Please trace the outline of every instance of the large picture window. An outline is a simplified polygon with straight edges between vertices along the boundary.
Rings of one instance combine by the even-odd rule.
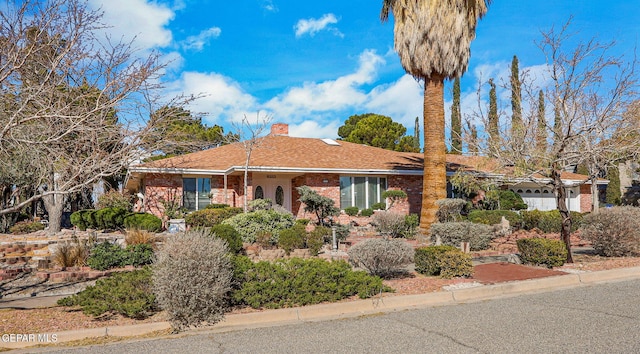
[[[210,200],[209,195],[211,191],[211,178],[183,178],[183,207],[190,211],[200,210],[203,209],[210,204]]]
[[[382,194],[387,188],[386,178],[382,177],[341,176],[340,179],[340,193],[341,191],[340,205],[341,209],[348,207],[355,206],[361,209],[371,208],[376,203],[383,201]]]

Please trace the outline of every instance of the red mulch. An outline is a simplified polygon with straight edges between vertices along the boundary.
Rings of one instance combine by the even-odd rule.
[[[499,263],[495,263],[481,264],[474,266],[474,271],[472,279],[484,284],[492,284],[501,282],[539,278],[551,276],[568,274],[569,273],[545,268],[521,265],[504,262]]]

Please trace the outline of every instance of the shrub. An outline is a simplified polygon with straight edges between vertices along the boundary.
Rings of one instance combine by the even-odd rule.
[[[382,277],[389,277],[399,273],[406,272],[407,265],[413,262],[414,251],[412,246],[400,239],[367,239],[355,245],[348,250],[349,259],[352,264],[367,270],[370,274]]]
[[[304,211],[307,212],[314,213],[319,224],[325,226],[327,223],[326,219],[339,214],[339,209],[333,204],[335,204],[334,200],[328,197],[319,195],[316,191],[307,186],[302,186],[296,188],[300,196],[299,201],[305,204]]]
[[[517,246],[523,263],[530,264],[547,266],[549,268],[556,266],[562,266],[567,258],[567,251],[563,242],[559,240],[546,239],[542,238],[526,238],[517,240]]]
[[[464,253],[458,249],[452,246],[443,245],[441,246],[433,246],[418,248],[416,249],[414,258],[415,262],[415,268],[418,273],[428,275],[440,275],[441,277],[450,278],[460,276],[469,276],[473,273],[472,260],[470,255]]]
[[[373,209],[369,208],[368,208],[360,211],[360,215],[365,217],[369,217],[373,215],[374,213]]]
[[[277,244],[280,231],[293,226],[294,222],[294,216],[290,213],[281,212],[274,210],[257,210],[257,211],[239,214],[223,221],[223,223],[232,226],[240,235],[243,242],[252,243],[256,241],[257,234],[260,232],[270,234],[270,244]]]
[[[295,226],[280,231],[278,242],[278,246],[284,250],[288,256],[293,249],[303,248],[305,246],[306,232],[304,227],[297,225],[293,225]]]
[[[255,199],[248,202],[248,207],[249,211],[266,210],[268,210],[272,208],[273,204],[272,200],[268,198],[262,199]]]
[[[86,241],[66,242],[59,242],[55,250],[52,255],[52,259],[53,263],[61,267],[66,267],[83,266],[85,265],[90,252],[90,246],[89,241],[85,240]]]
[[[128,212],[132,211],[133,205],[132,200],[132,196],[124,194],[114,190],[111,190],[99,196],[96,205],[97,209],[113,208],[122,209]]]
[[[95,211],[94,217],[96,222],[97,229],[121,229],[124,225],[124,218],[129,214],[127,210],[120,208],[106,208]]]
[[[442,223],[447,222],[452,222],[459,221],[463,218],[462,215],[463,212],[467,206],[467,202],[463,199],[442,199],[435,202],[438,206],[438,210],[436,214],[438,221]]]
[[[144,230],[137,230],[133,229],[135,230],[130,230],[126,232],[125,237],[125,243],[128,245],[147,244],[152,245],[156,242],[157,238],[154,234],[148,231]]]
[[[202,210],[195,211],[185,216],[185,223],[193,227],[212,227],[221,223],[225,220],[239,214],[243,212],[242,208],[212,208],[210,209],[206,208]]]
[[[557,210],[542,211],[536,210],[530,211],[522,211],[521,214],[523,218],[523,225],[526,230],[530,230],[536,228],[545,233],[553,233],[561,231],[562,218],[560,212]],[[572,222],[571,232],[576,231],[580,226],[582,222],[583,216],[581,213],[570,211]]]
[[[295,220],[295,225],[301,225],[305,227],[310,223],[310,219],[300,218]]]
[[[237,254],[241,252],[243,248],[242,240],[240,235],[232,226],[224,224],[218,224],[210,228],[210,234],[214,236],[222,239],[227,242],[227,246],[230,252]]]
[[[62,306],[80,306],[83,313],[97,317],[106,313],[115,314],[120,314],[126,317],[141,319],[149,316],[157,311],[154,294],[151,291],[151,269],[147,267],[140,270],[117,273],[107,278],[99,279],[94,286],[89,286],[78,294],[58,300],[58,304]]]
[[[419,223],[419,215],[417,214],[410,214],[405,216],[405,224],[406,228],[402,233],[402,237],[409,239],[413,239],[416,237],[418,229]]]
[[[154,252],[152,246],[148,244],[142,243],[143,244],[128,245],[125,249],[124,255],[125,259],[123,261],[120,266],[125,265],[131,265],[137,267],[147,265],[153,263],[154,259]]]
[[[252,262],[245,257],[237,257],[235,261],[235,283],[237,288],[233,292],[233,298],[236,304],[246,305],[256,308],[276,308],[298,306],[328,302],[334,302],[357,294],[361,298],[367,298],[380,292],[390,290],[382,284],[382,279],[370,275],[362,271],[353,271],[347,262],[342,260],[330,262],[319,258],[307,259],[294,258],[278,260],[274,262],[261,261],[256,263]]]
[[[42,230],[46,229],[45,228],[44,224],[36,221],[22,221],[17,223],[10,227],[9,231],[13,234],[24,234]]]
[[[499,206],[500,210],[525,210],[529,207],[524,202],[521,196],[515,192],[510,190],[500,190],[496,193],[498,193],[499,202]]]
[[[581,237],[591,242],[593,247],[598,254],[609,257],[614,256],[633,256],[640,255],[640,208],[628,206],[602,209],[596,214],[591,214],[585,217],[581,230]]]
[[[152,232],[158,232],[162,230],[162,220],[156,216],[152,214],[146,213],[134,213],[129,215],[124,218],[124,226],[128,229],[146,230]]]
[[[500,224],[502,220],[502,217],[509,221],[510,226],[514,229],[518,229],[522,228],[523,220],[522,216],[516,212],[511,211],[507,210],[472,210],[468,215],[468,219],[470,222],[483,224],[490,225]]]
[[[97,224],[95,216],[96,210],[92,209],[86,209],[81,215],[85,225],[87,229],[95,229],[97,228]]]
[[[336,232],[336,236],[337,240],[341,241],[346,240],[350,233],[350,226],[347,224],[340,224],[338,223],[331,226],[335,228]],[[329,232],[328,236],[331,237],[331,232]]]
[[[384,202],[377,202],[379,203],[374,203],[371,208],[374,210],[386,210],[386,203]]]
[[[477,224],[464,221],[466,222],[459,222],[437,223],[432,224],[430,230],[432,243],[436,243],[439,238],[442,244],[457,247],[459,247],[461,242],[469,242],[470,249],[473,251],[478,251],[488,249],[491,241],[494,237],[494,234],[490,226],[482,224]]]
[[[90,255],[86,260],[87,265],[93,269],[100,270],[105,270],[124,266],[127,262],[127,255],[124,249],[117,244],[106,241],[97,245],[91,250]]]
[[[70,221],[72,225],[76,227],[81,231],[85,231],[87,227],[86,223],[83,219],[83,215],[81,215],[87,211],[85,210],[78,210],[80,211],[73,212],[70,216]]]
[[[359,212],[359,208],[355,206],[350,206],[352,207],[346,207],[344,210],[347,215],[352,216],[356,216]]]
[[[192,326],[197,326],[205,322],[211,325],[216,323],[222,319],[227,305],[227,294],[231,289],[231,281],[233,273],[229,252],[224,240],[216,237],[209,237],[209,231],[202,229],[189,231],[175,237],[170,237],[159,251],[153,271],[153,288],[159,304],[167,313],[172,326],[176,331]]]
[[[407,193],[402,190],[387,190],[382,193],[381,197],[386,200],[387,199],[391,200],[390,201],[389,209],[391,209],[395,203],[396,202],[404,199],[407,198]]]
[[[205,209],[221,209],[228,208],[231,206],[227,204],[215,203],[211,203],[207,205],[206,205]]]
[[[390,211],[380,211],[374,214],[372,220],[376,230],[380,233],[385,236],[389,236],[394,238],[403,236],[403,232],[409,227],[406,224],[405,215],[396,212]]]
[[[331,238],[331,229],[324,227],[318,226],[312,231],[306,234],[305,247],[308,248],[312,256],[316,256],[324,244],[326,238]]]

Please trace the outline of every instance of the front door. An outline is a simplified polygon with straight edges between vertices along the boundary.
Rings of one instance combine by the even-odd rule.
[[[253,182],[254,199],[270,199],[275,206],[277,204],[291,211],[291,179],[286,177],[280,177],[276,175],[266,175],[255,179]]]

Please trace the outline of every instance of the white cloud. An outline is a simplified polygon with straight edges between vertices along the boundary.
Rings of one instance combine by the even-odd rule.
[[[221,33],[221,29],[218,27],[212,27],[202,31],[197,35],[187,37],[183,43],[182,46],[184,49],[189,50],[201,51],[206,44],[212,39],[218,38]]]
[[[386,85],[379,86],[373,89],[370,94],[369,100],[365,105],[368,111],[386,115],[409,128],[412,128],[416,117],[422,117],[423,113],[423,89],[420,83],[415,80],[411,75],[404,75],[398,80]]]
[[[172,40],[172,33],[166,27],[175,15],[174,11],[165,5],[154,2],[148,2],[144,0],[90,0],[91,7],[100,8],[104,13],[103,20],[106,25],[111,27],[105,30],[105,34],[108,34],[116,40],[120,40],[129,41],[135,38],[134,47],[141,49],[148,49],[160,47],[165,47],[171,44]]]
[[[256,104],[255,98],[243,90],[238,83],[227,77],[214,73],[184,72],[180,79],[169,84],[170,95],[182,94],[191,95],[204,95],[191,104],[189,108],[192,111],[205,114],[205,122],[220,124],[224,121],[236,119],[247,112],[254,111]]]
[[[367,101],[367,94],[359,87],[364,84],[370,83],[375,79],[377,67],[384,63],[384,59],[373,51],[367,50],[360,55],[358,70],[354,73],[343,76],[333,80],[319,83],[311,82],[306,82],[301,86],[292,88],[267,102],[264,107],[274,112],[277,117],[287,117],[292,116],[303,117],[313,112],[340,110],[349,107],[361,105]]]
[[[313,36],[318,32],[323,30],[327,30],[332,32],[336,35],[341,37],[345,36],[336,28],[329,25],[333,24],[337,24],[338,20],[334,14],[330,13],[324,15],[319,19],[302,19],[298,21],[294,27],[295,31],[295,36],[298,38],[306,34]]]
[[[270,12],[274,12],[274,13],[279,11],[278,7],[274,4],[272,0],[265,0],[264,2],[263,0],[262,8],[267,11]]]
[[[326,138],[336,138],[338,129],[342,124],[334,121],[327,124],[322,125],[317,121],[311,120],[307,120],[299,124],[289,124],[289,135],[296,137]]]

